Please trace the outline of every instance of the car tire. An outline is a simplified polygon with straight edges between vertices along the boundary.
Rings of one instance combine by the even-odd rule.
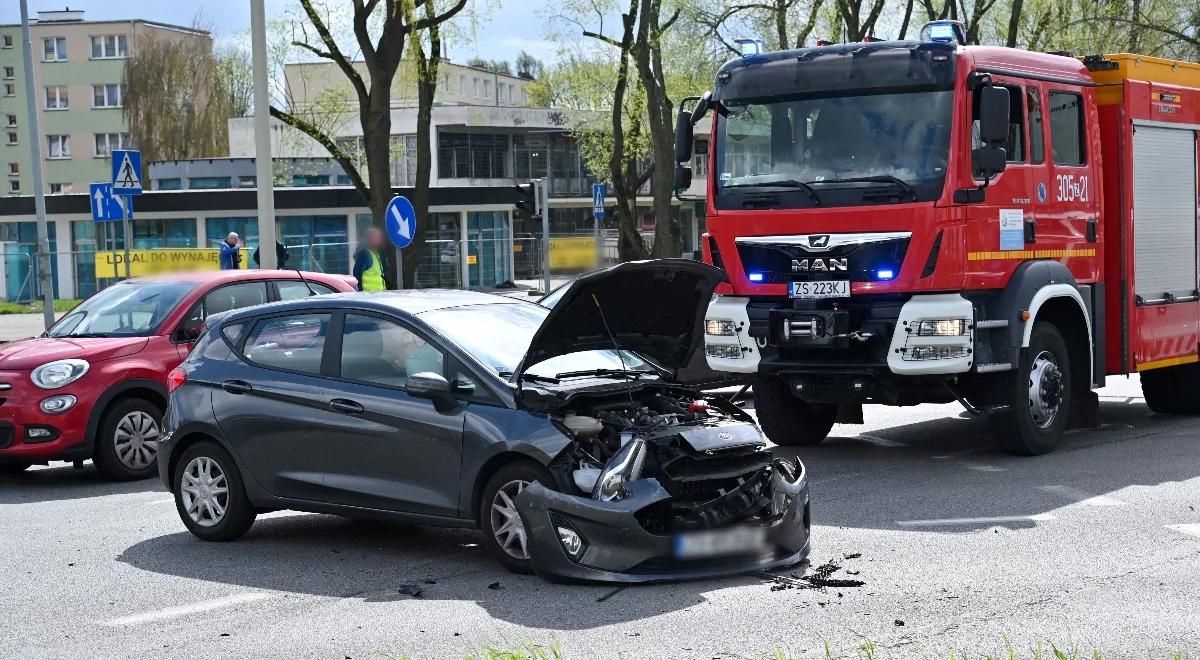
[[[789,447],[816,445],[825,440],[834,425],[838,408],[837,404],[816,404],[808,403],[793,395],[786,382],[775,376],[760,377],[755,382],[753,390],[755,411],[759,423],[764,433],[774,444]]]
[[[482,492],[479,505],[479,525],[484,534],[484,543],[491,555],[508,571],[521,574],[533,573],[532,564],[527,551],[528,546],[525,528],[512,501],[513,496],[530,483],[537,482],[547,486],[553,483],[550,475],[545,468],[530,461],[518,461],[503,466],[489,479]],[[505,524],[518,526],[506,531]],[[499,496],[503,490],[505,497]]]
[[[133,397],[119,400],[106,410],[99,423],[94,441],[93,461],[99,472],[108,479],[118,481],[129,481],[145,479],[156,474],[156,463],[163,411],[157,404],[142,398]]]
[[[1016,376],[1003,379],[1002,402],[1009,407],[995,416],[994,421],[1002,445],[1010,453],[1029,456],[1045,454],[1055,449],[1061,441],[1070,418],[1072,385],[1070,360],[1067,345],[1058,329],[1050,323],[1040,322],[1033,327],[1028,348],[1021,350],[1021,359]]]
[[[1195,415],[1200,413],[1200,365],[1191,364],[1157,369],[1142,372],[1140,376],[1144,398],[1149,408],[1155,412],[1162,414],[1185,415]]]
[[[235,540],[245,534],[255,521],[258,512],[249,499],[239,470],[230,454],[216,442],[202,441],[187,448],[177,462],[171,482],[178,514],[190,532],[201,540],[218,542]]]
[[[13,475],[22,473],[30,467],[33,463],[26,463],[23,462],[19,463],[0,463],[0,475]]]

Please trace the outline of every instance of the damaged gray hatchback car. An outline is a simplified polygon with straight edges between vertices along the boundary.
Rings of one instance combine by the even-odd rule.
[[[281,509],[391,518],[426,524],[479,527],[492,554],[509,570],[573,579],[636,582],[716,575],[795,564],[807,556],[809,533],[808,485],[801,463],[772,455],[751,417],[730,402],[674,382],[698,346],[702,312],[724,273],[692,260],[664,260],[623,264],[583,276],[569,286],[552,310],[524,301],[478,293],[432,290],[323,296],[241,310],[217,319],[170,380],[172,390],[160,452],[160,477],[174,494],[182,523],[199,538],[216,541],[232,540],[247,532],[259,511]]]

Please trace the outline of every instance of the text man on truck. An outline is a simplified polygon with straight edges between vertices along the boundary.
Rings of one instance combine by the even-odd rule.
[[[753,375],[758,420],[778,445],[820,443],[836,421],[861,421],[862,403],[905,405],[961,401],[968,410],[987,417],[1002,442],[1016,454],[1040,454],[1054,449],[1068,426],[1095,426],[1099,415],[1095,389],[1111,374],[1140,373],[1146,400],[1156,412],[1200,414],[1200,307],[1197,265],[1197,133],[1200,128],[1200,65],[1130,55],[1084,58],[963,44],[961,24],[942,20],[925,26],[920,41],[857,43],[767,53],[749,52],[720,68],[714,89],[691,112],[681,111],[676,154],[682,164],[690,159],[692,125],[713,110],[704,258],[729,274],[706,314],[706,355],[712,369]],[[690,170],[679,165],[677,187],[690,183]]]

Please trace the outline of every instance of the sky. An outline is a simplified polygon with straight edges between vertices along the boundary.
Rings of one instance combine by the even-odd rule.
[[[217,40],[236,39],[248,32],[250,19],[250,0],[168,0],[164,2],[131,2],[119,0],[28,0],[30,16],[35,19],[37,11],[60,10],[67,6],[75,10],[83,10],[87,20],[139,18],[189,27],[199,15],[201,24],[212,26]],[[465,25],[468,33],[475,32],[462,43],[450,44],[449,58],[461,64],[476,56],[491,60],[513,61],[522,49],[549,63],[554,60],[555,46],[546,40],[540,26],[544,21],[535,19],[546,4],[532,0],[492,0],[477,3],[485,14],[474,28]],[[20,13],[18,0],[0,0],[0,24],[19,23]],[[298,4],[293,0],[265,0],[268,19]]]

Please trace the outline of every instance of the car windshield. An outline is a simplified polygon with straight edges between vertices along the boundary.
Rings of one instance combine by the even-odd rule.
[[[165,318],[197,284],[190,282],[126,281],[111,286],[90,297],[57,322],[47,333],[49,337],[142,336],[152,334]]]
[[[953,91],[923,91],[867,95],[723,102],[725,112],[719,123],[717,150],[717,179],[718,205],[724,208],[787,206],[834,206],[936,199],[941,194],[948,160]]]
[[[449,308],[421,313],[420,318],[473,356],[483,365],[498,375],[507,377],[513,374],[527,351],[535,333],[549,313],[548,309],[535,304],[487,304]],[[580,371],[630,370],[635,371],[653,369],[652,365],[632,352],[607,349],[582,351],[554,357],[527,368],[524,373],[535,376],[554,377]]]

